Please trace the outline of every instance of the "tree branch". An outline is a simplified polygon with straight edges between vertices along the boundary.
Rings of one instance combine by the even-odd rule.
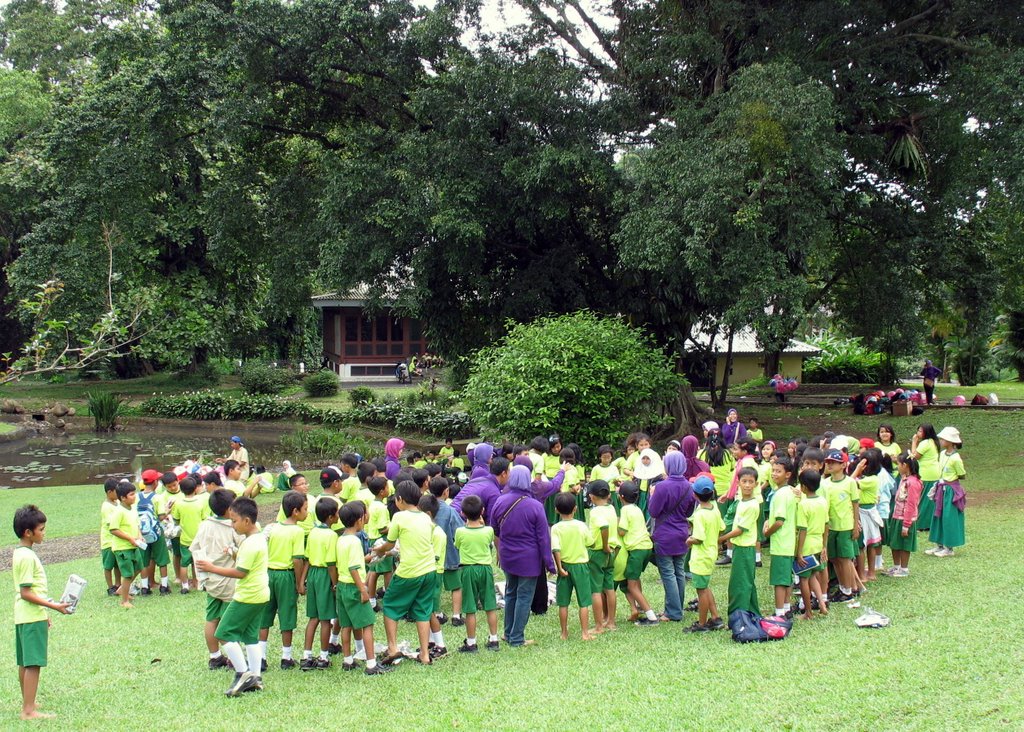
[[[565,21],[561,23],[545,13],[537,0],[518,0],[521,4],[529,10],[534,19],[542,23],[546,26],[575,51],[585,63],[598,73],[602,80],[608,83],[614,83],[618,75],[617,70],[601,60],[581,41],[574,25],[565,18],[564,7],[561,8],[561,14]]]
[[[587,26],[598,41],[604,51],[612,61],[618,64],[619,61],[617,51],[610,41],[606,32],[598,26],[596,22],[582,8],[578,0],[566,0],[566,2],[577,14]]]

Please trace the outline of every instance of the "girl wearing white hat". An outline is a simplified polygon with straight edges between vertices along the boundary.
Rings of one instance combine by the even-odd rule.
[[[935,489],[935,512],[930,528],[929,539],[937,545],[924,553],[940,557],[949,557],[954,555],[953,548],[965,545],[965,533],[964,511],[966,496],[960,482],[967,475],[958,449],[962,444],[960,433],[956,428],[947,426],[937,434],[942,450],[939,459],[941,474]]]

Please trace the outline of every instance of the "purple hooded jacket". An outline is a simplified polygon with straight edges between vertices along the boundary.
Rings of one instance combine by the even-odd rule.
[[[667,556],[675,556],[684,555],[687,550],[686,542],[689,537],[690,529],[687,519],[691,516],[696,505],[696,500],[689,482],[684,476],[686,468],[686,460],[680,452],[669,452],[663,460],[668,477],[657,483],[648,505],[648,511],[655,520],[655,527],[652,536],[656,553]]]
[[[517,464],[511,469],[506,493],[500,496],[493,504],[492,523],[498,543],[499,565],[506,574],[530,577],[540,576],[546,571],[553,573],[555,569],[551,548],[549,529],[543,504],[533,497],[530,469]]]

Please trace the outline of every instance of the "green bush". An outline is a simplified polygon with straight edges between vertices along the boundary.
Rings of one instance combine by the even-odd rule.
[[[206,388],[216,386],[219,384],[221,377],[219,371],[215,365],[209,362],[201,365],[191,371],[185,369],[175,372],[173,377],[175,382],[180,386],[188,388]]]
[[[110,432],[116,429],[118,418],[123,412],[123,406],[127,400],[111,393],[105,392],[94,394],[87,392],[86,394],[89,413],[94,417],[95,432]]]
[[[301,459],[309,461],[323,461],[329,459],[334,459],[346,452],[354,452],[362,455],[381,454],[383,450],[383,443],[348,433],[326,428],[299,429],[290,435],[283,436],[281,440],[282,447],[287,450],[291,459]]]
[[[245,393],[251,395],[272,395],[280,393],[293,379],[288,369],[280,369],[258,362],[248,362],[240,369],[240,384]]]
[[[351,404],[356,405],[362,405],[371,403],[375,401],[376,397],[373,391],[369,387],[361,386],[352,389],[349,394]]]
[[[803,381],[810,383],[861,383],[878,384],[881,377],[883,354],[863,346],[860,338],[844,336],[838,333],[826,330],[810,339],[809,343],[821,349],[821,353],[805,360],[803,370]]]
[[[339,389],[339,380],[335,373],[329,370],[321,370],[307,376],[303,382],[303,387],[306,393],[310,397],[328,397],[336,395]]]
[[[154,397],[143,402],[140,409],[143,413],[163,417],[196,420],[267,420],[280,419],[291,415],[292,405],[274,396],[260,395],[244,395],[240,397],[230,397],[214,392],[202,391],[173,396]]]
[[[385,400],[353,407],[345,413],[347,419],[351,421],[388,427],[400,431],[412,430],[442,436],[468,436],[474,434],[475,430],[472,420],[467,413],[446,411],[427,404],[410,405],[399,401]]]
[[[586,311],[569,315],[540,319],[530,324],[516,325],[502,342],[476,353],[462,397],[470,415],[488,434],[525,441],[536,435],[555,431],[586,449],[621,440],[632,430],[656,426],[661,420],[657,410],[677,395],[681,377],[675,374],[671,360],[650,342],[646,335],[617,318],[599,316]]]

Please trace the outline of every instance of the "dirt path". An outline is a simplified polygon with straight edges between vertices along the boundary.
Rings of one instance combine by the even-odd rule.
[[[36,552],[44,565],[59,563],[98,556],[100,552],[97,534],[86,534],[77,536],[56,538],[47,540],[36,548]],[[280,504],[276,503],[264,504],[259,506],[259,519],[263,526],[275,521]],[[0,571],[6,571],[11,569],[12,554],[15,546],[0,547]]]

